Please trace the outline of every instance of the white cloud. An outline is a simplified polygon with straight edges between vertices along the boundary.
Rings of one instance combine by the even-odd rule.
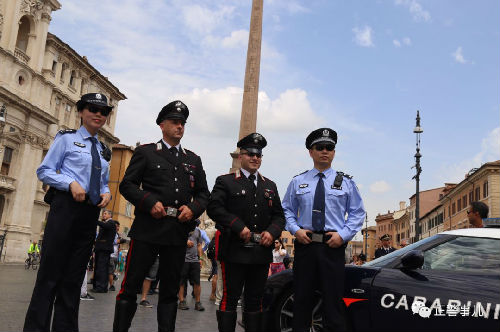
[[[356,27],[351,30],[354,32],[354,40],[357,45],[364,47],[374,47],[373,38],[373,31],[371,27],[369,26],[365,26],[362,28]]]
[[[443,165],[440,172],[436,174],[443,174],[439,176],[439,181],[443,183],[448,182],[457,183],[463,180],[466,173],[473,168],[479,167],[485,163],[500,160],[500,127],[497,127],[488,133],[481,141],[481,146],[480,151],[471,158],[467,159],[455,164],[449,165]]]
[[[182,8],[182,12],[184,20],[183,21],[186,27],[202,35],[209,34],[220,24],[222,23],[224,19],[232,14],[234,10],[234,7],[227,6],[223,6],[215,10],[210,9],[199,5],[189,5]]]
[[[380,180],[375,182],[370,185],[370,191],[374,193],[383,193],[388,192],[391,188],[389,184],[385,181],[384,180]]]
[[[408,37],[403,37],[401,41],[397,39],[394,39],[393,41],[393,45],[397,48],[399,48],[403,46],[411,46],[411,39]]]
[[[248,38],[249,34],[247,30],[237,30],[232,32],[231,31],[231,35],[222,39],[222,46],[226,48],[233,48],[242,47],[246,46],[248,42]]]
[[[467,61],[464,57],[462,53],[462,48],[463,47],[459,46],[456,51],[452,53],[452,55],[456,62],[463,64],[467,63]]]
[[[407,8],[415,21],[418,22],[424,21],[426,22],[430,21],[431,17],[430,13],[423,8],[422,5],[415,0],[395,0],[395,4],[397,5],[401,5]]]

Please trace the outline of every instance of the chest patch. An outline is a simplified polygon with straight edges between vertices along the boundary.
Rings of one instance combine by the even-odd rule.
[[[74,142],[74,146],[75,145],[79,147],[82,148],[86,147],[86,145],[82,143],[78,142]]]
[[[304,188],[308,187],[308,184],[301,184],[300,183],[299,188]]]

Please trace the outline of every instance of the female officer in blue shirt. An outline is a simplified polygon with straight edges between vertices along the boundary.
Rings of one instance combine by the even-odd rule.
[[[110,150],[102,143],[97,140],[97,132],[104,124],[113,106],[108,106],[106,97],[98,93],[91,93],[82,96],[76,105],[83,125],[77,130],[65,130],[58,133],[44,160],[37,170],[38,179],[51,187],[46,198],[50,208],[45,229],[41,260],[34,289],[25,320],[24,331],[78,331],[78,317],[80,286],[83,280],[95,237],[96,225],[100,209],[106,206],[112,198],[108,187]],[[52,309],[54,314],[52,319]]]

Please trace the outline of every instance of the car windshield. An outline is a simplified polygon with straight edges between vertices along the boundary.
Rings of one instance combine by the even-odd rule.
[[[381,267],[383,267],[387,262],[392,261],[393,258],[398,257],[404,254],[409,251],[417,248],[428,242],[432,241],[441,235],[434,235],[434,236],[426,238],[402,248],[392,252],[386,255],[373,260],[362,265],[364,266]]]

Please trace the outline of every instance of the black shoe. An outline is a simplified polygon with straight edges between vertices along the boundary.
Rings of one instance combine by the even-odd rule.
[[[111,285],[108,290],[111,291],[115,291],[115,289],[114,285]]]
[[[87,293],[85,296],[80,296],[80,300],[92,300],[96,299],[94,297]]]
[[[237,314],[236,311],[224,311],[216,310],[216,315],[218,323],[218,328],[219,332],[235,332]]]
[[[146,300],[142,300],[139,304],[140,306],[148,308],[152,308],[153,306],[154,305],[150,304],[150,302]]]
[[[136,303],[123,300],[116,300],[115,311],[113,326],[113,332],[125,332],[129,329],[137,307]]]

